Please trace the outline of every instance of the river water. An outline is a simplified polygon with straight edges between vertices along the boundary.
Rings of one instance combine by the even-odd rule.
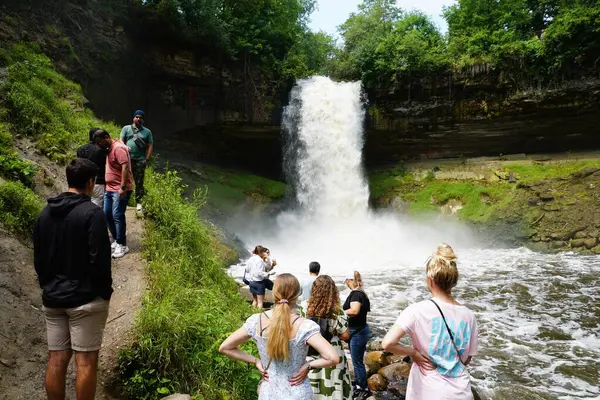
[[[364,108],[360,83],[336,83],[322,76],[299,81],[291,93],[290,104],[285,111],[283,129],[286,136],[285,171],[294,188],[293,201],[288,210],[275,215],[239,216],[229,225],[250,249],[258,243],[267,246],[278,261],[277,272],[290,272],[302,278],[307,272],[309,262],[315,260],[322,264],[321,273],[330,275],[342,286],[343,278],[357,269],[363,276],[372,305],[369,322],[376,337],[382,337],[406,305],[429,297],[425,283],[424,261],[440,242],[447,242],[454,247],[459,259],[460,281],[454,292],[457,299],[475,311],[479,325],[479,353],[469,367],[475,387],[487,399],[600,399],[600,257],[566,253],[553,255],[535,253],[523,248],[490,249],[470,230],[456,221],[437,217],[416,221],[390,212],[370,210],[368,206],[368,186],[364,177],[361,153],[363,141],[362,123]],[[241,280],[244,267],[242,262],[229,268],[231,275]],[[347,295],[348,290],[341,290],[342,299]]]

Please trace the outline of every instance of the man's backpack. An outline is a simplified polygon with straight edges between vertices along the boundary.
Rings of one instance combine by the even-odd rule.
[[[145,151],[146,149],[147,143],[139,134],[135,133],[134,132],[133,126],[130,126],[130,130],[126,136],[126,141],[125,139],[126,144],[130,139],[134,139],[133,140],[136,145],[140,150]]]
[[[307,318],[313,321],[319,325],[321,335],[330,343],[334,335],[332,331],[329,326],[329,319],[325,318],[315,317],[309,317]],[[318,357],[320,356],[317,350],[309,346],[308,356],[314,356]]]

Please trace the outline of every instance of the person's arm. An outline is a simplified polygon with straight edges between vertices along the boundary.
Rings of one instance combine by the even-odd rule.
[[[320,333],[316,333],[307,340],[307,344],[314,348],[319,353],[321,357],[315,360],[305,363],[289,380],[290,386],[296,386],[301,384],[306,378],[310,369],[316,369],[333,367],[340,362],[340,358],[335,350],[332,346]]]
[[[98,281],[93,284],[99,287],[106,291],[111,292],[112,286],[111,258],[110,243],[107,224],[102,209],[98,209],[92,214],[88,234],[88,248],[90,264],[94,270],[94,276]]]
[[[122,188],[127,186],[127,179],[129,175],[129,168],[127,163],[123,164],[122,163],[121,174],[121,182],[119,190],[119,197],[123,197],[126,193],[128,191]]]
[[[43,279],[42,276],[43,270],[42,265],[41,244],[39,238],[39,217],[35,223],[33,234],[34,258],[34,266],[39,282],[41,288]]]
[[[147,163],[150,159],[152,155],[153,149],[153,145],[154,144],[151,143],[147,144],[147,147],[145,160]]]
[[[422,373],[427,370],[433,370],[435,367],[432,362],[418,351],[412,347],[403,346],[399,343],[400,339],[406,335],[406,331],[402,328],[396,325],[394,325],[387,333],[382,341],[382,349],[397,355],[409,355],[421,370]]]
[[[128,183],[129,172],[129,155],[127,151],[123,148],[116,149],[115,155],[118,162],[121,166],[121,180],[119,190],[119,197],[123,197],[126,194],[127,190],[122,187],[126,187]]]
[[[255,357],[239,349],[239,346],[249,340],[250,336],[245,326],[243,326],[233,333],[220,345],[219,350],[220,353],[234,360],[242,361],[248,363],[254,364],[266,380],[268,380],[268,373],[265,371],[260,358]]]
[[[355,317],[359,315],[362,305],[363,304],[357,301],[352,301],[350,304],[350,308],[349,308],[344,312],[350,317]]]

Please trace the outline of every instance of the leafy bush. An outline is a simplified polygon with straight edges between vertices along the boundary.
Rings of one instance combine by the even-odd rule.
[[[248,399],[256,396],[257,374],[240,363],[233,362],[218,354],[218,345],[228,334],[238,328],[251,312],[250,307],[239,296],[236,284],[226,273],[217,257],[210,231],[198,220],[197,210],[204,202],[204,192],[195,191],[193,204],[183,199],[181,181],[174,171],[160,174],[148,168],[146,182],[145,211],[148,218],[144,240],[148,265],[148,279],[149,289],[137,322],[138,338],[135,345],[121,354],[119,365],[120,379],[126,395],[136,399],[154,399],[177,390],[195,394],[204,399]]]
[[[0,221],[9,229],[25,237],[30,235],[33,230],[34,224],[42,209],[44,203],[42,199],[30,189],[19,182],[13,182],[9,181],[0,185]]]
[[[36,169],[32,163],[21,159],[17,153],[12,148],[12,142],[13,138],[4,124],[0,123],[0,174],[9,179],[13,180],[17,180],[29,187],[33,187],[33,179]]]

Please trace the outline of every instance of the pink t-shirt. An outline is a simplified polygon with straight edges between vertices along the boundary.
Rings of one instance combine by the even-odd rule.
[[[109,150],[106,161],[106,171],[105,175],[106,187],[106,191],[117,192],[120,190],[122,183],[121,184],[122,176],[122,165],[127,164],[129,172],[127,182],[127,191],[133,190],[133,182],[131,168],[131,162],[128,147],[119,141],[114,140]]]
[[[415,362],[412,366],[408,383],[406,399],[411,400],[419,399],[428,400],[446,399],[451,400],[473,400],[470,383],[470,375],[468,371],[460,361],[455,348],[439,311],[429,299],[408,306],[397,319],[395,324],[402,329],[410,336],[414,348],[431,359],[438,368],[423,375]],[[477,353],[478,339],[478,329],[474,313],[465,306],[446,303],[439,299],[434,298],[444,314],[446,321],[452,332],[455,343],[459,350],[461,359],[465,361]]]

